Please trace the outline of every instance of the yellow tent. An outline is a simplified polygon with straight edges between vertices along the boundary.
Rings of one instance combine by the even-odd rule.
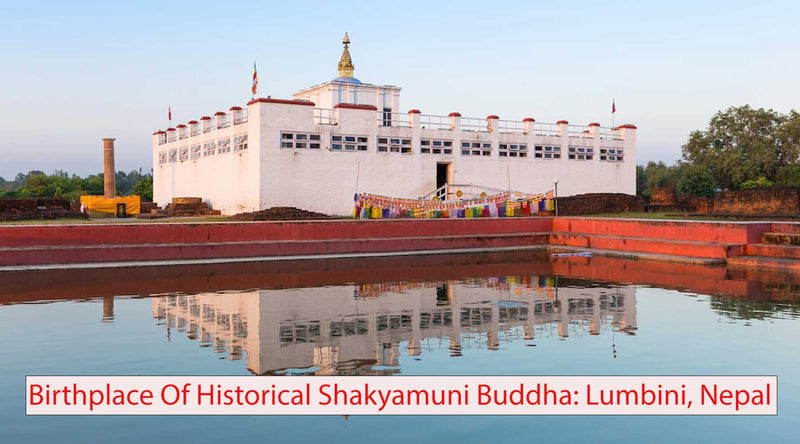
[[[125,210],[126,214],[133,215],[140,213],[140,197],[136,195],[132,196],[112,198],[106,198],[102,196],[80,196],[80,202],[87,205],[88,210],[98,212],[116,214],[117,212],[117,204],[125,204]]]

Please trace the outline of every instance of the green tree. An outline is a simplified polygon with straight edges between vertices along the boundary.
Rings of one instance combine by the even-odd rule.
[[[783,166],[778,168],[776,175],[775,184],[778,186],[800,186],[800,164],[797,163],[789,165]]]
[[[646,190],[651,191],[656,188],[676,188],[679,177],[680,165],[669,166],[662,161],[656,163],[656,162],[651,161],[645,166],[644,171]]]
[[[762,176],[774,181],[779,168],[797,161],[800,154],[800,117],[794,110],[788,115],[783,115],[772,110],[753,109],[746,105],[718,112],[714,115],[705,131],[693,131],[683,149],[683,160],[693,166],[706,168],[720,187],[738,189],[744,181],[757,179]]]
[[[153,196],[153,183],[152,176],[148,175],[142,179],[134,185],[131,191],[132,195],[139,195],[142,201],[152,202]]]
[[[645,167],[641,165],[636,165],[636,194],[642,196],[647,188],[646,187],[646,174]]]
[[[750,180],[743,182],[740,186],[741,189],[748,189],[762,187],[771,187],[775,185],[772,181],[768,180],[763,176],[755,180]]]
[[[678,194],[683,195],[706,197],[714,197],[716,186],[714,178],[707,168],[700,166],[691,166],[685,165],[681,170],[677,186]]]

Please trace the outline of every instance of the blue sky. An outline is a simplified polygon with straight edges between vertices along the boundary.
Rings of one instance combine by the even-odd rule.
[[[612,97],[617,103],[615,122],[638,125],[638,162],[677,159],[690,131],[704,128],[715,111],[745,104],[785,112],[798,107],[800,62],[797,29],[800,24],[800,2],[638,2],[634,1],[576,2],[304,2],[219,2],[3,2],[0,20],[2,54],[0,93],[0,176],[10,179],[19,171],[61,169],[83,175],[102,171],[102,137],[117,137],[117,169],[151,169],[151,133],[167,127],[167,107],[173,106],[173,125],[248,102],[253,60],[258,62],[261,96],[288,98],[294,91],[335,78],[343,32],[349,32],[356,76],[364,82],[402,86],[401,108],[441,115],[456,111],[472,118],[495,114],[506,120],[533,117],[544,123],[565,119],[577,125],[597,121],[610,126]]]

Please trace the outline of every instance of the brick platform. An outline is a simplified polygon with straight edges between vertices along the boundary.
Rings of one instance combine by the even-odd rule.
[[[646,259],[686,262],[752,264],[800,269],[800,265],[786,265],[788,261],[800,261],[800,248],[791,244],[767,244],[766,239],[783,239],[800,235],[800,224],[782,223],[727,223],[645,220],[619,220],[600,218],[525,218],[397,220],[356,220],[158,224],[0,226],[0,266],[59,264],[110,264],[126,262],[217,260],[221,262],[234,258],[257,260],[276,258],[350,257],[401,254],[434,254],[544,248],[562,251],[593,251],[597,254],[619,254]],[[767,258],[781,258],[778,262],[770,263]]]

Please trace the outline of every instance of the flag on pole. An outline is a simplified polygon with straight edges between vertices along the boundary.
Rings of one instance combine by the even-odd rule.
[[[253,95],[257,94],[258,79],[256,65],[255,60],[254,62],[254,68],[252,81],[253,81],[251,89]]]
[[[615,99],[612,99],[612,114],[615,113],[616,109],[615,104]]]
[[[171,105],[168,109],[168,118],[170,122],[172,120]]]

